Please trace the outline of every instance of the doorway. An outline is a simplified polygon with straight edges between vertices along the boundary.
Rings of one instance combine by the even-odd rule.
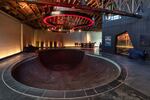
[[[130,36],[129,36],[128,32],[124,32],[116,36],[116,46],[115,44],[116,52],[117,54],[126,55],[128,55],[128,50],[134,48],[132,43],[131,40]]]

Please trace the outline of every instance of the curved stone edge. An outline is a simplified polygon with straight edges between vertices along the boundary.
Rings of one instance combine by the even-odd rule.
[[[19,62],[17,62],[7,68],[3,70],[2,77],[1,75],[3,83],[10,89],[15,92],[26,96],[34,97],[44,99],[71,99],[86,98],[96,96],[101,94],[102,93],[108,92],[120,86],[126,78],[127,74],[126,69],[120,65],[113,61],[107,58],[95,55],[87,54],[86,55],[103,59],[117,66],[120,71],[120,75],[113,81],[105,85],[101,86],[97,86],[90,88],[86,89],[74,90],[49,90],[36,88],[24,85],[24,84],[18,82],[12,77],[11,72],[13,67],[23,63],[31,60],[36,58],[36,56],[27,58]]]

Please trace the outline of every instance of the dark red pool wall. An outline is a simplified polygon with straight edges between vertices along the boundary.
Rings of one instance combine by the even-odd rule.
[[[82,60],[84,56],[84,51],[79,50],[75,49],[51,49],[47,50],[39,51],[39,58],[42,64],[47,67],[50,67],[54,65],[65,65],[63,64],[71,65],[75,65],[79,64]]]

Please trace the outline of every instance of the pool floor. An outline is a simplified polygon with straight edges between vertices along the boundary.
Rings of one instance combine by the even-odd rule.
[[[63,68],[63,70],[57,70],[48,69],[48,68],[43,66],[40,62],[38,58],[36,58],[23,64],[22,64],[16,68],[13,72],[15,74],[13,74],[16,80],[24,84],[29,86],[43,89],[56,90],[72,90],[89,89],[94,87],[106,85],[114,80],[116,80],[118,77],[120,73],[120,70],[113,64],[109,62],[102,59],[85,55],[81,63],[77,65],[73,68],[68,70],[67,69],[65,70],[66,65],[60,65],[56,67],[61,67],[61,69]]]
[[[24,91],[21,93],[19,93],[7,87],[4,83],[2,78],[1,76],[0,84],[0,100],[150,100],[150,88],[149,84],[150,84],[149,78],[150,74],[150,66],[149,68],[150,62],[144,61],[138,61],[124,57],[115,55],[106,54],[104,53],[103,55],[103,53],[98,56],[103,56],[113,60],[117,62],[122,65],[122,67],[127,69],[128,75],[126,80],[122,82],[122,85],[118,86],[119,87],[113,89],[110,91],[96,95],[90,96],[92,97],[76,98],[73,99],[67,98],[58,99],[60,98],[53,99],[49,98],[50,99],[43,98],[43,95],[49,95],[51,94],[46,94],[46,92],[39,94],[39,97],[30,96],[28,96],[24,94],[30,92],[30,90],[29,89]],[[21,60],[31,56],[33,54],[29,54],[23,53],[21,54],[4,60],[0,62],[0,72],[2,76],[2,73],[4,69],[5,69],[16,62],[21,61]],[[91,94],[94,92],[91,90],[87,91],[83,91],[85,95],[90,94]],[[69,92],[65,93],[67,92],[63,93],[66,94],[69,96],[74,95],[74,93]],[[55,95],[60,95],[59,93],[55,92]],[[80,92],[79,92],[75,94],[82,93]],[[97,91],[99,90],[97,87]]]

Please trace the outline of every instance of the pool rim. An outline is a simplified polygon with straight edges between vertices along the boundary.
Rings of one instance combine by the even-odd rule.
[[[92,97],[100,94],[103,93],[110,91],[116,88],[122,84],[126,79],[128,73],[127,73],[126,69],[124,69],[126,73],[124,74],[126,74],[124,78],[124,79],[118,81],[119,83],[120,81],[120,83],[116,85],[116,86],[104,91],[100,92],[96,92],[96,93],[92,95],[88,95],[87,96],[86,91],[92,89],[96,91],[97,91],[96,88],[99,88],[104,86],[105,85],[101,86],[96,86],[89,88],[79,89],[71,90],[52,90],[44,89],[28,86],[19,82],[15,79],[13,77],[11,74],[12,70],[14,67],[15,66],[24,62],[26,62],[34,59],[38,56],[34,56],[27,58],[23,60],[16,62],[12,65],[4,69],[1,76],[2,78],[3,83],[10,89],[20,94],[32,97],[34,97],[48,99],[74,99],[79,98]],[[102,59],[111,63],[117,67],[118,69],[119,71],[120,69],[120,73],[117,77],[116,80],[118,79],[121,74],[123,69],[122,69],[123,67],[119,64],[112,60],[105,57],[99,56],[101,55],[85,54],[86,55]],[[83,91],[85,92],[85,96],[73,97],[66,98],[65,93],[69,91],[75,91],[73,92],[78,91]],[[59,91],[59,93],[62,92],[64,93],[64,97],[54,97],[44,96],[44,92],[50,92],[50,93],[54,92],[58,92]],[[23,88],[27,89],[27,92],[26,90],[23,92],[17,89],[10,85],[11,81],[12,82],[15,82],[16,85],[21,87],[18,88]],[[37,91],[38,89],[38,92],[44,91],[41,96],[33,94]],[[29,90],[31,90],[32,88],[32,95],[31,93],[27,93],[28,89]],[[115,81],[114,79],[113,81],[108,83],[107,85]],[[8,81],[5,77],[9,78]],[[10,83],[8,83],[9,81]]]

